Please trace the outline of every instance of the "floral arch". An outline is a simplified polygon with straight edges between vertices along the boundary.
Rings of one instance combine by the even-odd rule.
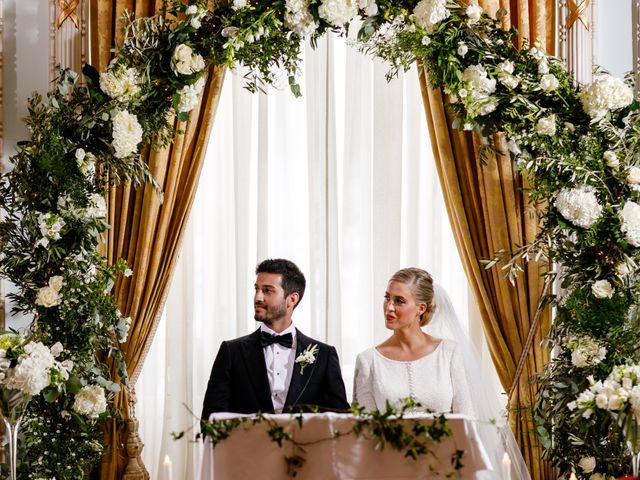
[[[390,76],[418,60],[426,67],[432,85],[445,91],[456,128],[474,131],[487,140],[484,151],[507,151],[528,185],[528,196],[538,215],[538,233],[532,242],[487,258],[487,268],[499,264],[514,279],[527,261],[548,262],[547,285],[558,279],[558,294],[547,288],[538,308],[553,305],[557,312],[548,342],[558,353],[537,377],[540,391],[533,414],[545,454],[562,472],[573,471],[582,479],[627,472],[631,454],[640,452],[640,367],[638,363],[638,270],[640,239],[640,129],[631,76],[625,82],[603,74],[590,85],[578,87],[560,62],[534,46],[518,46],[517,31],[500,28],[501,9],[490,19],[475,2],[464,4],[449,0],[424,0],[413,2],[332,0],[265,3],[233,0],[207,11],[204,2],[172,3],[160,16],[145,18],[124,17],[125,39],[105,72],[85,67],[83,84],[73,72],[63,70],[49,97],[30,99],[28,124],[31,138],[21,144],[0,184],[0,208],[6,213],[0,224],[0,273],[19,287],[12,300],[17,310],[35,318],[25,336],[10,334],[0,338],[0,378],[8,407],[28,406],[24,459],[32,477],[83,478],[104,450],[100,420],[117,418],[114,398],[128,380],[123,350],[131,320],[122,315],[111,292],[114,283],[133,273],[123,261],[108,265],[98,246],[109,225],[104,195],[109,185],[124,182],[157,184],[141,155],[144,148],[169,146],[176,131],[172,117],[185,122],[203,94],[207,66],[245,64],[252,70],[246,85],[253,92],[274,81],[277,70],[286,72],[293,94],[301,94],[295,79],[302,37],[317,38],[328,30],[343,31],[355,17],[360,15],[359,48],[390,63]],[[57,438],[54,450],[46,438]]]

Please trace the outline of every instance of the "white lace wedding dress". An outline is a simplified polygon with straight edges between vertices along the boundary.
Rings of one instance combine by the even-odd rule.
[[[368,411],[384,409],[387,400],[396,407],[400,405],[399,401],[410,397],[421,404],[421,410],[439,413],[461,413],[474,417],[475,415],[462,355],[456,342],[448,339],[443,339],[433,352],[413,361],[399,361],[390,359],[384,356],[374,347],[359,354],[356,361],[354,381],[354,399]]]

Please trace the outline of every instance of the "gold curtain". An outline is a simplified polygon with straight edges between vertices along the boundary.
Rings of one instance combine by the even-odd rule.
[[[515,380],[516,369],[534,318],[539,297],[543,289],[542,267],[535,263],[527,264],[513,287],[498,267],[485,271],[479,260],[492,257],[499,249],[512,249],[531,241],[535,236],[537,226],[535,216],[522,191],[522,181],[516,175],[509,155],[493,155],[485,166],[479,159],[480,137],[451,128],[453,118],[447,113],[442,92],[430,87],[424,68],[419,67],[419,76],[435,159],[448,213],[465,270],[475,297],[478,302],[490,351],[503,387],[509,392],[514,381],[517,382],[509,402],[510,421],[533,480],[552,479],[552,471],[549,463],[541,461],[541,447],[536,437],[531,411],[536,395],[536,387],[528,381],[533,374],[541,371],[550,354],[541,344],[550,322],[550,315],[547,310],[542,315],[520,376]],[[501,21],[504,28],[517,27],[522,37],[536,43],[549,54],[555,54],[555,8],[553,0],[480,0],[481,4],[487,13],[493,16],[500,7],[509,12]]]
[[[117,282],[114,289],[119,307],[124,316],[129,316],[133,319],[127,343],[123,347],[131,386],[135,383],[151,343],[162,311],[196,189],[224,77],[224,68],[215,67],[210,70],[199,109],[191,111],[189,122],[178,124],[185,134],[176,136],[172,145],[159,151],[147,150],[143,153],[154,177],[163,189],[163,200],[148,184],[135,189],[129,183],[110,190],[107,198],[110,224],[106,247],[107,260],[112,264],[121,258],[126,259],[134,272],[134,276]],[[103,71],[110,61],[114,45],[121,41],[122,33],[119,20],[125,9],[135,12],[137,16],[153,16],[162,5],[162,1],[150,0],[139,1],[127,0],[92,0],[92,9],[95,14],[91,24],[91,48],[92,62],[99,71]],[[127,463],[140,447],[131,438],[138,425],[128,421],[129,436],[112,421],[106,427],[108,450],[103,459],[100,476],[104,480],[119,479],[126,473],[133,473],[131,463],[127,470]],[[115,403],[123,412],[127,420],[131,407],[131,391],[125,389],[117,396]]]

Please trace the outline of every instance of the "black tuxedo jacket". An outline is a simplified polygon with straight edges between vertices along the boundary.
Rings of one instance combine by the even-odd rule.
[[[260,328],[249,335],[222,343],[212,368],[203,404],[202,419],[208,420],[210,413],[217,412],[254,413],[260,412],[267,413],[274,411],[263,350],[260,341]],[[315,344],[319,347],[315,362],[306,366],[302,375],[299,364],[294,364],[294,369],[283,411],[308,411],[310,406],[318,406],[321,410],[332,409],[348,409],[349,405],[347,401],[337,353],[334,347],[317,341],[306,336],[296,329],[296,357],[310,345]]]

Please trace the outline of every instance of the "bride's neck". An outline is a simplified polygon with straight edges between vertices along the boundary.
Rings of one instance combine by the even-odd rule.
[[[408,329],[396,330],[390,339],[394,344],[404,350],[412,350],[424,347],[428,342],[428,336],[418,328],[416,329]]]

